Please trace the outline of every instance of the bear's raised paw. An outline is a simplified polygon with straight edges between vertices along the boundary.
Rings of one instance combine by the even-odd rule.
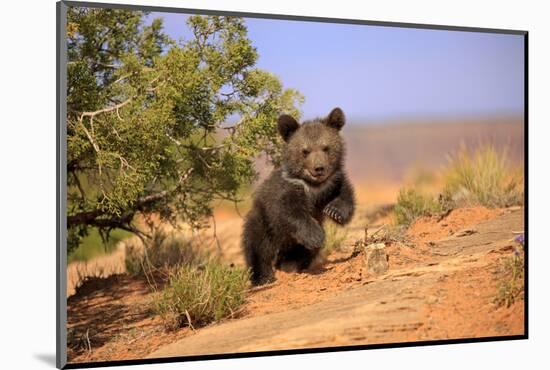
[[[332,206],[329,205],[324,208],[323,213],[339,224],[342,224],[344,220],[343,217],[338,209]]]

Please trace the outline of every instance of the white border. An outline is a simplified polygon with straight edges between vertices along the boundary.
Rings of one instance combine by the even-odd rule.
[[[277,0],[260,2],[248,0],[216,1],[212,0],[194,1],[169,0],[143,1],[131,0],[133,4],[282,14],[495,28],[524,29],[529,31],[530,65],[529,99],[530,125],[530,286],[530,340],[522,341],[407,348],[199,362],[141,366],[132,368],[214,369],[297,368],[369,368],[436,369],[495,368],[499,369],[542,368],[548,364],[546,353],[550,337],[547,265],[550,260],[548,239],[545,222],[549,208],[547,164],[550,117],[545,86],[549,86],[550,46],[550,26],[544,1],[439,1],[417,0],[363,2],[348,0],[334,2]],[[52,368],[55,349],[55,274],[54,270],[55,238],[55,1],[28,1],[22,2],[6,2],[1,23],[2,47],[3,96],[1,133],[2,183],[1,193],[7,204],[2,213],[3,246],[2,287],[2,309],[3,368]],[[110,3],[125,3],[114,0]]]

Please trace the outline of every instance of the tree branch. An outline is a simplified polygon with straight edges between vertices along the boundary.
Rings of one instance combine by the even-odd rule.
[[[113,106],[107,107],[103,109],[91,112],[82,112],[81,115],[81,120],[85,117],[93,117],[98,114],[109,112],[120,109],[121,108],[129,103],[134,99],[132,98],[128,98],[128,99],[120,103]]]
[[[164,199],[178,191],[183,183],[185,182],[193,171],[193,168],[189,168],[180,178],[177,185],[174,188],[145,196],[138,199],[126,214],[122,216],[111,216],[109,219],[104,217],[111,214],[99,208],[91,211],[87,211],[75,214],[67,217],[67,228],[83,225],[87,225],[101,227],[114,227],[123,228],[128,227],[135,213],[136,212],[151,204]]]

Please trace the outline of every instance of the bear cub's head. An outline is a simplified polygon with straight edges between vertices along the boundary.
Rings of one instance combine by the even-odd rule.
[[[343,111],[339,108],[334,108],[327,117],[304,122],[300,125],[292,116],[284,114],[278,118],[278,130],[286,144],[282,156],[282,166],[289,176],[301,179],[312,185],[320,185],[329,178],[336,171],[341,168],[344,152],[344,145],[339,132],[345,123],[345,117]]]

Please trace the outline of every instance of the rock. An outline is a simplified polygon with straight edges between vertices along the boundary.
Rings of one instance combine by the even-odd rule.
[[[388,270],[389,266],[388,260],[389,260],[388,256],[385,250],[385,243],[376,243],[374,244],[370,244],[365,247],[365,264],[367,269],[370,273],[379,274],[383,274]]]
[[[464,229],[459,231],[455,234],[453,235],[456,237],[462,237],[471,235],[478,232],[474,229]]]

